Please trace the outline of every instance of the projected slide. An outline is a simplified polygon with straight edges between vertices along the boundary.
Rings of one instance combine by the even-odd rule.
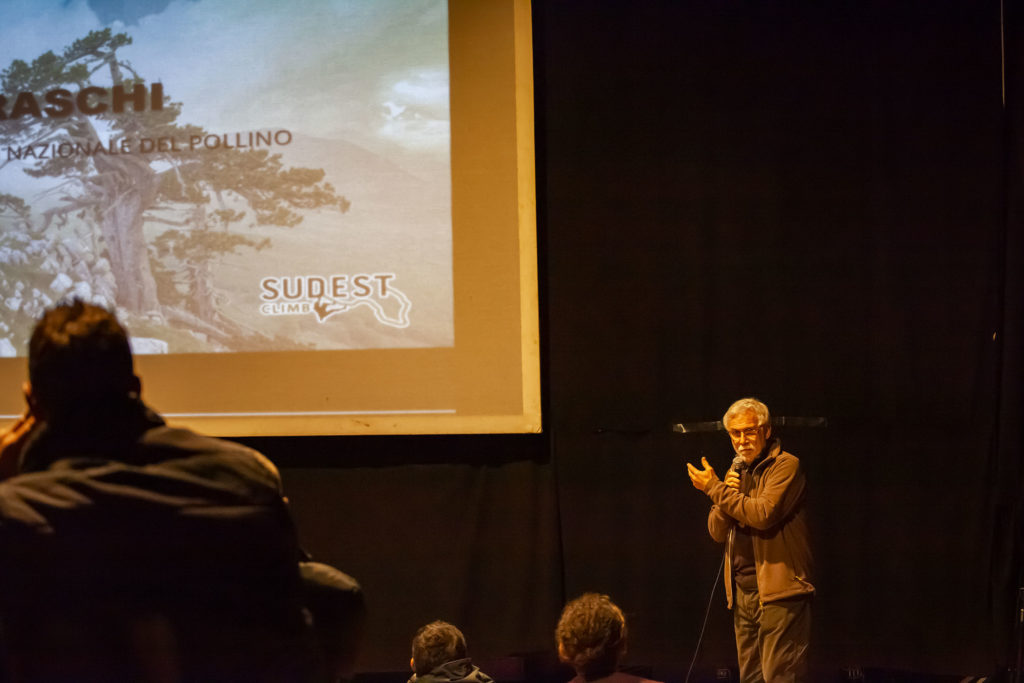
[[[325,1],[231,0],[39,0],[5,5],[0,34],[3,98],[0,102],[0,205],[3,209],[0,237],[0,355],[22,354],[33,319],[55,300],[72,295],[116,308],[136,338],[140,354],[451,346],[453,342],[449,88],[446,2],[442,0]]]
[[[42,309],[74,296],[115,309],[132,334],[145,399],[172,421],[222,435],[514,432],[540,430],[530,5],[520,0],[35,0],[3,4],[0,35],[0,421],[20,414],[28,334]]]

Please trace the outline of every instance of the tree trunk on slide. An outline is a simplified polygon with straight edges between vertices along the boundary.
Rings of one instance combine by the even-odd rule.
[[[114,186],[105,188],[111,203],[102,209],[101,232],[107,248],[112,271],[115,279],[117,304],[134,313],[142,314],[160,311],[156,282],[151,269],[148,251],[143,232],[143,214],[155,199],[158,181],[156,175],[148,165],[137,159],[108,159],[100,157],[97,161],[97,169],[102,172],[113,171],[112,176],[118,179]]]
[[[112,270],[115,279],[117,304],[134,313],[158,312],[160,308],[155,280],[150,265],[149,256],[142,229],[143,223],[142,216],[144,209],[142,193],[134,189],[123,194],[115,200],[114,205],[107,208],[101,220],[101,230],[108,252]]]

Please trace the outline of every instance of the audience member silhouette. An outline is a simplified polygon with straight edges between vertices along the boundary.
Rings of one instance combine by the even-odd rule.
[[[627,627],[623,611],[605,595],[594,593],[586,593],[568,603],[563,610],[555,632],[557,649],[560,660],[572,666],[577,675],[570,683],[658,683],[647,679],[619,671],[619,664],[627,649]]]
[[[465,637],[459,629],[450,623],[442,621],[434,621],[420,628],[416,633],[412,642],[412,656],[410,662],[413,674],[409,682],[424,683],[493,683],[493,679],[475,667],[468,656]]]
[[[30,336],[25,416],[0,437],[0,541],[0,610],[4,667],[13,683],[73,681],[77,683],[238,681],[267,682],[334,681],[350,672],[363,612],[362,594],[356,581],[325,565],[304,563],[277,469],[264,455],[241,445],[169,426],[141,400],[128,335],[113,313],[78,300],[48,309]],[[326,629],[316,634],[313,624],[320,619]]]

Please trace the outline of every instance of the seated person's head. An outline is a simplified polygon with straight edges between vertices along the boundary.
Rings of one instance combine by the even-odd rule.
[[[627,630],[623,612],[606,595],[586,593],[567,604],[563,610],[555,632],[559,658],[570,665],[580,674],[591,678],[598,674],[606,674],[614,671],[626,650]]]
[[[50,421],[64,419],[81,412],[95,412],[104,406],[123,402],[130,397],[137,397],[140,385],[133,369],[133,361],[127,333],[112,312],[77,299],[69,303],[60,304],[46,311],[33,330],[29,345],[29,402],[37,416]]]
[[[456,660],[467,658],[467,648],[465,639],[461,631],[452,624],[442,621],[435,621],[420,628],[416,633],[412,642],[412,651],[411,666],[416,676],[425,676],[437,667]]]

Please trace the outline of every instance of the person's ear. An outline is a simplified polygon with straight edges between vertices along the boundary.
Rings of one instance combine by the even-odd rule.
[[[32,387],[30,382],[26,380],[22,385],[22,390],[28,409],[29,414],[38,420],[42,420],[43,416],[37,400],[32,391]]]
[[[770,438],[772,429],[770,424],[767,424],[765,428],[765,438],[766,440]]]
[[[415,671],[415,667],[414,658],[411,657],[409,661],[410,667],[411,670]]]

